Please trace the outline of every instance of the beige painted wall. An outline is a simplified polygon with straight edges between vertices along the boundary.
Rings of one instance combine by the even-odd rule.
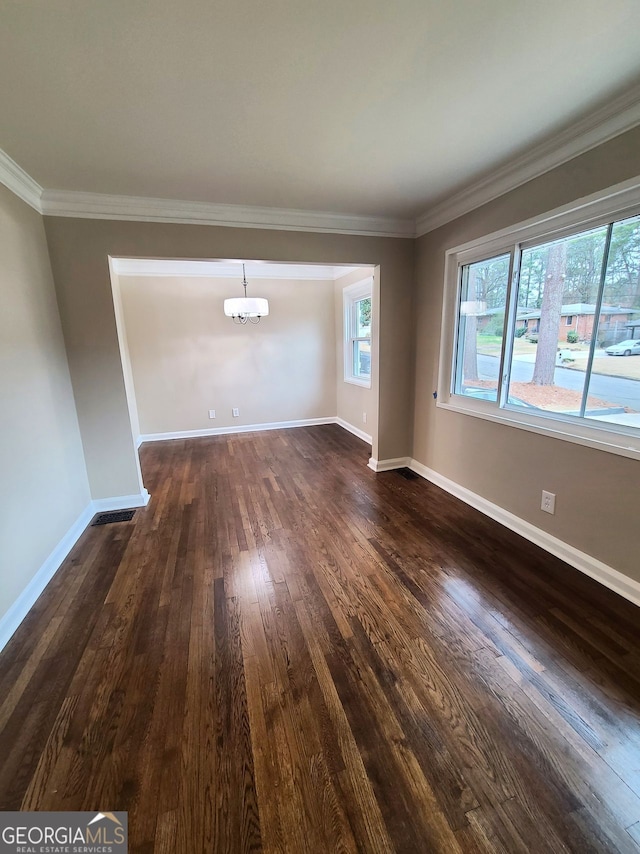
[[[414,438],[414,457],[420,462],[496,504],[639,581],[637,499],[640,480],[640,462],[549,437],[437,408],[431,394],[437,387],[445,250],[511,225],[640,174],[640,128],[615,139],[417,240],[416,367]],[[555,517],[540,511],[541,489],[557,493]]]
[[[107,256],[155,258],[239,258],[333,264],[380,264],[380,345],[379,396],[381,403],[377,454],[379,458],[403,456],[411,451],[413,375],[410,335],[406,334],[412,315],[414,240],[207,226],[45,217],[46,229],[93,498],[133,493],[139,490],[135,449],[133,444],[120,359]]]
[[[5,188],[0,186],[0,483],[0,617],[6,612],[89,503],[88,482],[41,216]]]
[[[249,293],[269,299],[270,314],[258,324],[235,325],[223,312],[223,298],[241,294],[240,279],[119,276],[119,281],[141,433],[145,434],[257,424],[336,416],[334,298],[334,281],[251,280]],[[210,421],[207,410],[216,409],[216,418]],[[232,417],[232,407],[239,408],[240,417]]]
[[[337,279],[335,283],[335,319],[337,416],[372,437],[376,433],[378,417],[374,382],[370,389],[346,382],[344,378],[344,320],[343,293],[344,289],[374,275],[374,269],[370,267],[363,267]],[[363,412],[367,412],[367,423],[363,422]],[[374,300],[373,309],[375,314],[377,307]],[[376,344],[372,340],[372,348]]]

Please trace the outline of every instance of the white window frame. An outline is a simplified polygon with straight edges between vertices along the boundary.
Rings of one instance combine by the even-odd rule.
[[[344,331],[343,344],[344,366],[344,382],[371,389],[371,371],[368,378],[364,378],[355,374],[354,369],[353,357],[354,343],[358,341],[369,341],[371,347],[372,335],[365,337],[359,337],[355,335],[356,329],[356,320],[355,307],[358,302],[367,298],[371,299],[373,312],[373,276],[343,288],[343,325]]]
[[[445,275],[438,385],[436,405],[441,408],[636,459],[640,459],[640,431],[636,428],[601,422],[595,425],[582,419],[550,412],[544,415],[532,414],[505,402],[501,393],[497,402],[469,398],[454,392],[454,368],[461,280],[460,271],[464,265],[491,258],[501,254],[511,254],[510,284],[505,315],[505,333],[503,337],[502,365],[510,365],[516,313],[513,283],[516,277],[520,251],[528,246],[569,235],[617,220],[640,214],[640,176],[540,216],[448,250],[445,254]]]

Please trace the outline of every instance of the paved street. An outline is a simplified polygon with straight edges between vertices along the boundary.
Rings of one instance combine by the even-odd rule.
[[[591,380],[589,393],[605,401],[640,411],[640,381],[593,374]],[[566,368],[556,367],[554,378],[555,384],[561,387],[582,392],[585,376],[582,372]],[[478,355],[478,371],[481,379],[498,379],[499,359],[494,356]],[[530,382],[532,377],[534,366],[533,361],[514,358],[511,377],[514,382]]]

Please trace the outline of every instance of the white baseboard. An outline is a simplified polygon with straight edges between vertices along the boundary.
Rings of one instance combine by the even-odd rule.
[[[99,499],[94,499],[92,503],[94,514],[100,512],[105,512],[143,507],[148,504],[151,496],[145,488],[140,493]]]
[[[93,517],[95,512],[90,502],[56,546],[20,594],[0,620],[0,651],[3,649],[71,550]]]
[[[94,500],[90,502],[53,550],[14,602],[0,620],[0,652],[4,648],[70,552],[96,513],[122,509],[136,508],[146,506],[150,500],[150,496],[146,489],[141,493],[124,496]]]
[[[300,420],[233,426],[182,431],[147,434],[140,435],[137,440],[138,447],[145,442],[149,442],[202,437],[250,432],[255,432],[280,429],[331,424],[337,423],[335,416]]]
[[[372,445],[372,436],[368,434],[346,421],[340,418],[335,418],[334,423],[346,430],[367,443],[367,444]]]
[[[408,466],[415,472],[459,499],[579,570],[640,607],[640,584],[612,567],[568,544],[552,535],[433,470],[413,459],[408,462]]]
[[[238,433],[262,431],[331,424],[336,424],[364,441],[371,446],[373,437],[343,419],[335,417],[319,418],[298,420],[223,427],[149,434],[142,434],[136,438],[136,447],[138,448],[144,443],[149,442],[192,438],[221,435],[230,435]]]
[[[372,469],[375,472],[383,472],[395,469],[408,467],[412,459],[408,457],[395,458],[383,460],[377,460],[372,457],[368,463],[368,467]]]

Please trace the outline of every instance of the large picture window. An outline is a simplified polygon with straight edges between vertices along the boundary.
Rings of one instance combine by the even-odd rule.
[[[344,289],[343,295],[344,303],[344,318],[345,340],[344,346],[345,364],[345,382],[371,387],[371,330],[372,308],[372,280],[368,279],[364,282],[353,285]]]
[[[449,287],[455,273],[455,309],[446,316],[454,328],[449,335],[449,352],[442,351],[451,366],[448,390],[440,404],[534,428],[560,422],[549,429],[583,438],[592,435],[582,429],[598,429],[604,443],[640,449],[640,204],[634,210],[624,209],[619,216],[597,216],[580,225],[567,226],[565,216],[554,230],[546,222],[516,228],[510,241],[506,233],[473,246],[449,253]],[[619,441],[611,437],[616,433],[625,437]]]

